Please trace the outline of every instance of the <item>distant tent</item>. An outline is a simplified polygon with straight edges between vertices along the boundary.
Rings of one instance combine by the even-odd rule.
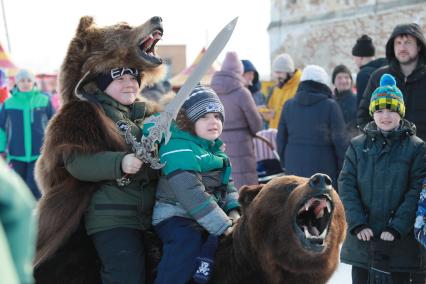
[[[188,77],[199,63],[206,50],[204,47],[197,56],[192,64],[170,79],[171,84],[174,89],[177,89],[181,87]],[[202,78],[201,80],[201,84],[206,85],[210,85],[211,80],[214,73],[220,69],[220,65],[216,60],[210,67]]]
[[[3,48],[2,44],[0,42],[0,68],[6,70],[8,76],[13,76],[17,73],[18,69],[18,68],[10,59],[8,55]]]

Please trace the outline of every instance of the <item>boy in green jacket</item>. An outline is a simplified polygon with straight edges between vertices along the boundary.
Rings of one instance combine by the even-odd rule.
[[[228,157],[223,151],[223,144],[219,138],[222,131],[224,116],[224,108],[217,95],[212,89],[199,85],[193,91],[182,107],[177,117],[176,125],[172,125],[172,133],[170,141],[165,145],[160,146],[160,161],[165,164],[157,189],[156,198],[153,215],[153,224],[163,243],[163,256],[158,268],[156,284],[181,283],[187,283],[196,270],[196,258],[200,253],[207,233],[214,238],[230,231],[232,220],[239,218],[238,192],[230,181],[231,168]]]
[[[419,193],[422,187],[422,179],[426,176],[425,143],[415,135],[415,125],[404,119],[405,109],[403,95],[396,85],[395,79],[390,74],[384,74],[381,79],[380,86],[372,94],[370,105],[370,114],[374,120],[363,129],[363,134],[352,139],[351,143],[347,151],[343,167],[338,180],[340,196],[344,205],[348,224],[348,233],[341,251],[341,261],[352,265],[352,283],[425,283],[426,253],[414,239],[413,230]]]
[[[40,191],[34,180],[34,170],[35,164],[39,156],[47,124],[54,114],[54,110],[49,96],[40,92],[35,85],[35,77],[29,70],[21,69],[15,77],[16,82],[16,86],[12,91],[11,97],[6,100],[0,110],[0,155],[6,158],[12,167],[21,177],[26,183],[36,199],[41,197]]]

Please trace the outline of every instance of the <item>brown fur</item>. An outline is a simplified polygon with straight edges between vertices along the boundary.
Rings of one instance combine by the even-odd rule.
[[[88,154],[103,151],[128,151],[129,147],[118,133],[114,124],[97,104],[89,100],[78,100],[84,96],[76,96],[75,91],[91,94],[95,87],[91,80],[99,73],[106,72],[115,67],[129,67],[141,69],[142,82],[141,87],[148,81],[153,81],[163,72],[161,65],[146,61],[138,56],[137,45],[141,38],[149,34],[159,26],[149,21],[142,25],[134,28],[124,23],[106,27],[96,27],[92,17],[82,17],[76,34],[69,47],[60,72],[61,95],[64,105],[49,123],[40,157],[36,165],[36,179],[43,195],[38,205],[39,225],[37,248],[34,264],[36,269],[36,275],[49,279],[48,273],[54,273],[71,283],[80,283],[85,276],[83,271],[67,271],[73,275],[83,274],[80,280],[72,280],[61,274],[55,265],[64,265],[63,261],[79,263],[71,269],[89,269],[81,266],[81,262],[87,260],[81,257],[72,257],[78,246],[87,239],[82,222],[82,218],[93,194],[98,188],[99,183],[78,181],[65,168],[64,163],[73,153]],[[159,104],[146,103],[147,116],[161,109]],[[87,241],[88,247],[84,252],[94,247]],[[60,281],[50,278],[50,282]],[[94,282],[86,278],[88,284]]]
[[[76,98],[74,94],[75,89],[80,80],[84,77],[84,82],[82,84],[89,93],[93,91],[95,87],[90,83],[96,74],[108,72],[111,68],[124,67],[137,68],[141,70],[142,81],[141,88],[146,84],[152,83],[161,79],[164,73],[164,67],[146,61],[137,54],[139,54],[138,43],[144,37],[150,34],[155,27],[150,21],[136,27],[132,27],[125,23],[121,23],[111,26],[101,27],[97,27],[92,17],[86,16],[81,18],[75,36],[70,43],[67,53],[60,70],[59,77],[59,82],[61,99],[64,104]],[[85,77],[87,72],[90,73]],[[83,85],[87,82],[87,86]]]
[[[334,204],[331,224],[325,240],[325,247],[323,251],[317,252],[305,248],[296,235],[292,220],[300,207],[300,201],[316,191],[309,186],[308,179],[294,176],[286,176],[272,180],[267,185],[245,186],[240,191],[240,202],[242,206],[242,216],[232,234],[223,239],[218,250],[216,260],[217,264],[212,282],[224,284],[237,283],[245,284],[256,283],[292,283],[317,284],[326,283],[337,267],[339,256],[339,246],[344,240],[346,228],[345,216],[343,206],[337,194],[334,190],[329,191]]]

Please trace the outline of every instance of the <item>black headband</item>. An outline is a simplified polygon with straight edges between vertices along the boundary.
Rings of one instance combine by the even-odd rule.
[[[98,75],[96,79],[96,83],[99,89],[103,91],[104,91],[113,80],[121,77],[127,74],[131,75],[137,79],[139,87],[141,83],[140,71],[135,68],[131,68],[123,67],[121,68],[115,68],[111,69],[109,73],[102,73]]]

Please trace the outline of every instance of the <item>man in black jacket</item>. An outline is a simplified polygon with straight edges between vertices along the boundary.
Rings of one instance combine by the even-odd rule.
[[[357,106],[359,106],[364,92],[370,77],[373,72],[379,68],[385,66],[387,63],[385,58],[381,58],[375,59],[375,48],[372,41],[372,38],[365,34],[358,38],[352,49],[352,54],[354,62],[360,70],[359,71],[356,77],[357,102]]]
[[[426,41],[420,26],[414,23],[402,24],[395,27],[386,45],[386,57],[388,61],[388,65],[377,70],[372,74],[362,98],[357,114],[357,119],[358,125],[362,128],[371,120],[368,109],[372,92],[379,86],[381,76],[385,73],[391,73],[395,78],[398,86],[404,94],[404,100],[406,107],[406,118],[414,123],[417,127],[417,134],[421,139],[426,140]]]

